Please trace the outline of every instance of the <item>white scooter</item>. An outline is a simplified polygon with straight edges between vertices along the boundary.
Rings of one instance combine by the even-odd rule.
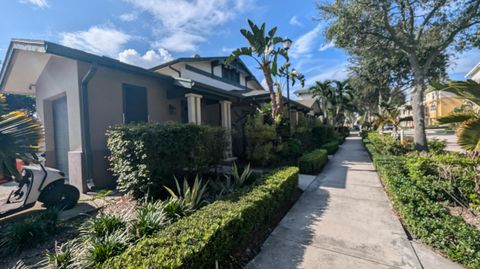
[[[21,171],[22,179],[18,182],[13,182],[12,190],[5,201],[0,201],[0,218],[33,207],[37,201],[42,202],[45,207],[50,208],[54,207],[65,210],[73,208],[78,202],[80,195],[79,190],[75,187],[66,183],[65,174],[56,169],[46,167],[39,161],[37,156],[34,156],[35,162],[27,165],[23,165]]]

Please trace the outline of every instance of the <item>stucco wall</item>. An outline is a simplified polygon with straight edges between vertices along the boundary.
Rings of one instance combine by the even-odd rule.
[[[123,124],[123,91],[122,86],[124,83],[147,88],[149,122],[181,121],[180,99],[167,100],[167,88],[173,87],[172,82],[150,77],[128,73],[100,66],[90,82],[88,86],[88,94],[90,122],[90,135],[92,155],[93,171],[93,178],[97,187],[108,187],[114,184],[112,176],[108,170],[109,163],[106,157],[109,153],[106,147],[106,133],[109,127],[118,124]],[[85,73],[89,69],[89,65],[85,63],[80,63],[80,67],[81,73]],[[171,114],[169,104],[175,107],[175,114]]]
[[[80,117],[79,102],[79,86],[77,72],[77,66],[76,61],[64,58],[53,56],[50,59],[38,80],[36,84],[37,114],[44,125],[45,133],[45,145],[47,161],[47,165],[55,167],[56,163],[54,151],[55,151],[53,128],[53,117],[51,105],[52,101],[64,96],[66,96],[68,109],[67,113],[69,125],[69,141],[70,151],[81,150],[82,142]]]

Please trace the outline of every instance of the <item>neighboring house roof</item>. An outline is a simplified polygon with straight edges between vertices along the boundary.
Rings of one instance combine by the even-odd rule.
[[[301,90],[294,91],[294,94],[298,96],[302,95],[303,94],[310,94],[310,90],[308,89],[299,89]]]
[[[140,67],[128,64],[106,56],[99,56],[94,54],[57,44],[52,42],[41,40],[19,39],[12,39],[6,54],[4,64],[0,72],[0,90],[2,90],[7,74],[8,74],[12,57],[15,50],[20,50],[51,54],[81,61],[88,62],[94,62],[99,65],[133,73],[169,80],[173,80],[173,78],[169,76],[151,71]]]
[[[465,77],[468,78],[472,78],[474,75],[475,74],[480,71],[480,63],[479,63],[467,73]]]
[[[208,61],[218,61],[222,62],[226,61],[229,56],[219,56],[205,57],[195,56],[193,57],[185,57],[179,58],[163,63],[152,68],[149,69],[153,71],[164,68],[177,63],[199,62]],[[240,59],[242,58],[237,57],[236,60],[240,65],[241,69],[247,73],[258,85],[262,87],[261,83],[257,80],[256,76],[252,73],[245,63]]]

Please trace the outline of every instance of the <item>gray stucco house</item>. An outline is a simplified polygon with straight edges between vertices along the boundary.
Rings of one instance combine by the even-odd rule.
[[[45,128],[45,144],[46,164],[64,171],[68,176],[70,183],[76,186],[84,193],[87,189],[87,182],[91,181],[99,188],[112,187],[115,182],[108,169],[106,138],[105,134],[109,126],[134,122],[164,122],[171,121],[198,124],[207,124],[236,130],[231,149],[226,155],[228,159],[241,149],[242,125],[247,115],[263,102],[268,102],[269,95],[240,59],[228,65],[225,64],[226,57],[202,57],[180,58],[153,68],[149,70],[124,63],[114,59],[89,53],[46,41],[18,39],[12,39],[0,75],[0,92],[29,95],[36,95],[37,114]],[[292,105],[296,120],[302,114],[309,112],[310,108],[294,101]]]

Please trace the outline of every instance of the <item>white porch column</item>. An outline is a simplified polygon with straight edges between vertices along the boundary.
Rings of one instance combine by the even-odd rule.
[[[187,98],[188,116],[188,121],[189,123],[193,123],[199,125],[201,124],[201,100],[202,96],[197,94],[189,93],[184,96]]]
[[[225,158],[227,159],[232,157],[232,147],[231,126],[231,102],[229,101],[220,101],[221,117],[221,125],[227,130],[227,134],[228,144],[227,150],[225,153]]]

